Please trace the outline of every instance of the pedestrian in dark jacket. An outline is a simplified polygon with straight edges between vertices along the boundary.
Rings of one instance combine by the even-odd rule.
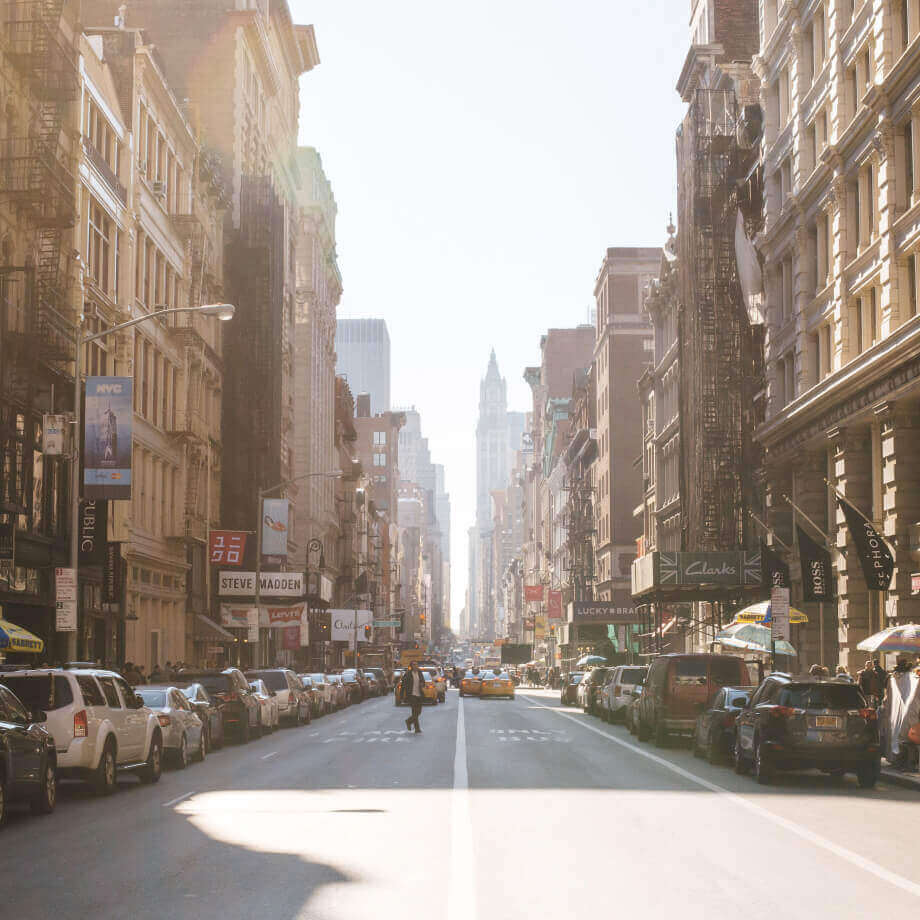
[[[423,703],[423,690],[425,678],[414,660],[402,677],[400,683],[400,691],[403,699],[407,700],[411,707],[411,715],[405,720],[407,730],[411,730],[414,723],[416,733],[421,733],[419,718]]]

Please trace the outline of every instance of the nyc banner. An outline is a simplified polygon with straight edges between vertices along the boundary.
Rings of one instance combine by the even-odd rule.
[[[88,377],[86,381],[84,444],[84,495],[85,499],[131,500],[132,423],[133,415],[132,397],[133,379],[125,377]]]

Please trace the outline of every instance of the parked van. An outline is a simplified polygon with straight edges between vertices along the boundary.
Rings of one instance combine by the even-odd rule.
[[[656,744],[663,747],[671,733],[689,734],[693,733],[698,715],[715,693],[724,686],[754,686],[754,680],[745,661],[739,657],[711,654],[667,654],[652,660],[639,704],[638,721],[638,736],[643,742],[653,735]]]

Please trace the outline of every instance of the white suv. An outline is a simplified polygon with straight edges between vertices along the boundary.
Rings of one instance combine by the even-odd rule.
[[[312,717],[309,697],[300,680],[292,670],[284,668],[274,668],[270,669],[256,669],[245,671],[246,681],[263,680],[268,689],[274,692],[280,720],[289,722],[294,725],[309,724]]]
[[[135,771],[143,782],[154,783],[160,779],[162,756],[162,733],[157,717],[118,673],[101,669],[31,669],[3,673],[3,681],[28,707],[43,709],[47,714],[46,728],[53,736],[57,753],[59,777],[79,777],[90,782],[99,795],[114,792],[118,770]]]

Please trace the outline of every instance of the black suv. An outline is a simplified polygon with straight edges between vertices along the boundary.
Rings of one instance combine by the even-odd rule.
[[[239,742],[247,744],[252,736],[257,737],[261,735],[260,705],[253,695],[248,682],[239,669],[231,667],[223,670],[181,670],[170,683],[181,690],[193,683],[201,684],[221,713],[224,730],[235,734]]]
[[[877,715],[868,705],[856,685],[823,678],[795,677],[774,672],[761,683],[737,718],[734,751],[735,770],[739,773],[753,772],[759,783],[768,783],[776,770],[816,769],[838,776],[854,771],[861,787],[870,788],[876,784],[880,755]]]

